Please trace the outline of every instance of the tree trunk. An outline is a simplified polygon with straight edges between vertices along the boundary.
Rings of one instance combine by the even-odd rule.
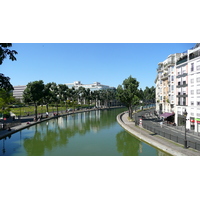
[[[46,107],[46,112],[50,112],[48,111],[49,109],[48,103],[47,102]]]
[[[132,106],[129,106],[129,118],[132,119],[132,115],[133,111]]]
[[[56,103],[57,113],[58,116],[58,103]]]
[[[35,116],[36,122],[38,118],[37,117],[37,103],[34,103],[35,109]]]

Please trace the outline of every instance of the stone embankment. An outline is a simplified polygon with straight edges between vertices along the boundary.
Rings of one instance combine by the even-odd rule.
[[[141,127],[135,126],[134,122],[130,122],[128,119],[128,114],[127,112],[123,112],[117,116],[117,120],[120,125],[128,132],[139,139],[139,140],[143,141],[148,144],[165,152],[171,155],[176,156],[200,156],[200,152],[192,149],[184,149],[182,145],[176,144],[173,142],[169,140],[158,135],[153,134],[150,132],[146,130]]]

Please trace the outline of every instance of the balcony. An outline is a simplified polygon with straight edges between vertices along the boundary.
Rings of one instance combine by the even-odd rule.
[[[185,55],[185,56],[179,59],[176,63],[176,65],[178,65],[187,61],[187,55]]]
[[[161,77],[161,81],[162,80],[168,79],[168,73],[164,73]]]
[[[178,105],[176,106],[186,106],[186,102],[182,102],[178,101]]]
[[[188,97],[188,93],[187,95],[186,92],[178,92],[178,95],[175,96],[179,98],[182,97]]]
[[[177,84],[176,88],[187,87],[189,85],[185,83],[187,82],[184,81],[183,83],[179,82],[178,81],[178,86]]]
[[[196,51],[190,54],[189,56],[189,60],[193,59],[200,56],[200,50]]]

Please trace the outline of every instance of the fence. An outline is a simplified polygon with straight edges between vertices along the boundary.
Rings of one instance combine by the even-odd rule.
[[[15,121],[4,123],[5,122],[1,122],[0,126],[0,130],[6,130],[15,126],[20,125],[21,125],[21,120],[15,120]]]
[[[159,135],[175,142],[180,144],[184,145],[184,138],[183,138],[176,136],[173,135],[165,131],[164,132],[164,128],[162,131],[155,128],[156,127],[148,126],[147,124],[143,123],[143,128],[144,128],[154,133],[155,134]],[[200,143],[189,141],[191,140],[187,140],[187,142],[188,146],[189,146],[194,149],[199,150],[200,150]]]

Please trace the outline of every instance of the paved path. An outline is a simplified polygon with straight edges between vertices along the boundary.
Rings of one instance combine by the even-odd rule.
[[[171,141],[158,135],[154,135],[150,132],[142,128],[137,127],[134,122],[132,122],[128,121],[128,113],[126,112],[117,116],[117,120],[120,125],[131,134],[135,136],[141,140],[151,145],[168,153],[175,156],[200,156],[200,151],[194,150],[190,148],[189,149],[185,149],[184,150],[183,145],[178,144]]]

